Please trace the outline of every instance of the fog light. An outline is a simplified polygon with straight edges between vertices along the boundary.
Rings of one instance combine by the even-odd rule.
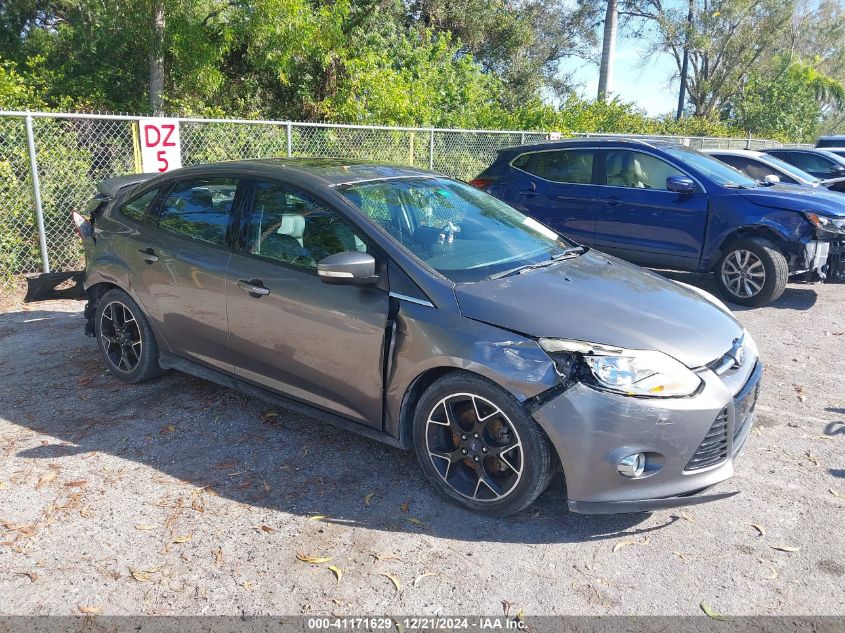
[[[646,457],[644,453],[636,453],[625,457],[620,460],[617,466],[617,471],[622,475],[629,478],[635,478],[641,476],[644,471],[646,463]]]

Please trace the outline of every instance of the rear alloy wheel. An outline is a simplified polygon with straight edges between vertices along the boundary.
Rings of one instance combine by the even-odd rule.
[[[738,304],[756,307],[769,303],[777,299],[784,291],[788,277],[788,266],[785,258],[772,242],[763,238],[739,239],[728,244],[716,267],[716,281],[722,293],[728,300]]]
[[[99,299],[95,316],[95,333],[101,354],[111,372],[127,382],[141,382],[162,373],[158,363],[158,352],[156,342],[148,323],[138,306],[129,295],[121,290],[114,289],[107,292]]]
[[[449,497],[464,506],[482,513],[501,516],[515,512],[530,504],[547,486],[554,472],[555,462],[550,444],[540,428],[511,396],[486,380],[472,375],[454,374],[437,381],[428,389],[420,400],[415,418],[415,446],[418,458],[425,472],[436,486]]]

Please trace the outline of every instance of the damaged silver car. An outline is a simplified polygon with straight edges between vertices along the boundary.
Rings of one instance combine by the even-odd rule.
[[[429,482],[461,506],[490,515],[508,515],[533,503],[560,469],[564,473],[570,510],[587,513],[634,512],[697,503],[732,493],[698,494],[731,476],[752,424],[762,368],[754,342],[725,307],[710,295],[575,243],[472,186],[427,171],[338,160],[267,159],[194,166],[159,175],[140,175],[105,181],[83,215],[74,217],[86,251],[87,334],[95,337],[108,370],[128,382],[140,382],[172,368],[223,384],[402,448],[413,449]]]

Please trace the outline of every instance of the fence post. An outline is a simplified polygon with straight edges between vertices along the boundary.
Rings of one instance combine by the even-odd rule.
[[[50,269],[47,248],[46,236],[40,190],[40,184],[37,163],[31,113],[28,110],[25,119],[25,125],[26,129],[32,181],[35,209],[36,221],[38,233],[42,264],[42,269],[44,273],[49,273]]]
[[[524,130],[521,134],[520,145],[524,145],[526,136]]]
[[[434,169],[434,158],[435,136],[435,132],[433,128],[430,130],[429,149],[429,169],[432,170]]]
[[[292,123],[288,122],[286,126],[287,144],[287,157],[292,157]]]

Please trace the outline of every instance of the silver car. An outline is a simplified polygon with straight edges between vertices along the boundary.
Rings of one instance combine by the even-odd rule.
[[[395,446],[414,450],[429,482],[460,505],[490,515],[508,515],[533,503],[560,469],[565,476],[570,510],[587,513],[631,512],[691,504],[725,496],[698,494],[730,477],[751,428],[762,368],[754,341],[719,301],[703,292],[574,243],[477,188],[428,171],[338,160],[266,159],[188,167],[164,174],[125,177],[104,182],[84,214],[74,218],[86,251],[87,334],[95,337],[108,370],[128,382],[144,381],[172,368],[235,388]]]

